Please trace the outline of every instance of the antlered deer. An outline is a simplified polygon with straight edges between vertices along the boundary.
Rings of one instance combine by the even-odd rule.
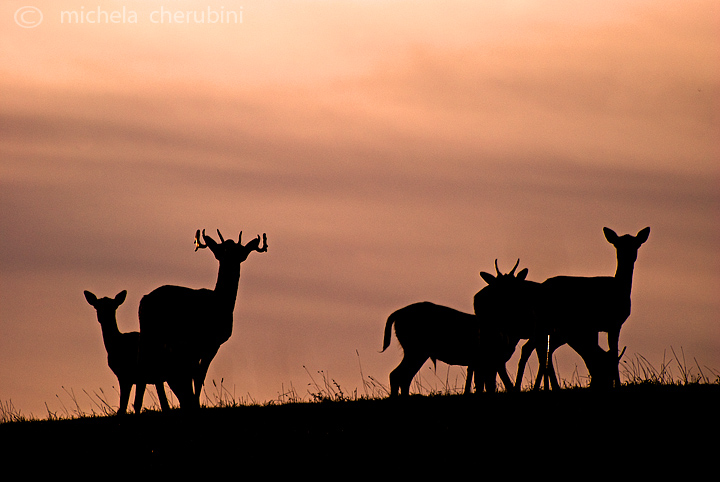
[[[139,309],[140,328],[143,344],[142,353],[152,368],[165,376],[169,385],[178,398],[181,407],[198,408],[202,388],[210,364],[222,344],[231,336],[233,325],[233,314],[238,291],[241,264],[254,251],[267,252],[267,241],[264,233],[262,248],[259,235],[244,246],[241,242],[242,231],[237,242],[223,239],[218,229],[220,244],[202,232],[202,243],[199,229],[195,236],[195,250],[209,248],[219,262],[217,281],[214,289],[195,289],[169,285],[161,286],[142,298]]]
[[[474,312],[482,320],[495,326],[507,337],[514,348],[521,339],[529,340],[522,348],[523,354],[527,349],[530,353],[537,349],[539,358],[543,348],[538,341],[543,338],[547,339],[551,329],[537,316],[537,298],[540,288],[540,284],[526,279],[528,272],[527,268],[523,269],[515,276],[515,271],[519,264],[519,259],[508,274],[501,274],[495,259],[496,276],[486,272],[481,272],[480,276],[489,284],[474,296]],[[521,389],[522,375],[519,371],[514,386],[515,390]]]
[[[541,317],[540,302],[542,295],[542,284],[527,280],[528,270],[523,269],[515,275],[519,260],[508,274],[502,274],[499,270],[496,259],[495,263],[496,275],[481,271],[480,276],[489,284],[475,295],[474,304],[476,315],[486,323],[492,324],[508,338],[511,346],[515,347],[520,339],[527,339],[521,350],[523,358],[522,369],[527,358],[533,351],[537,352],[540,365],[535,388],[538,388],[541,377],[549,378],[557,383],[552,365],[548,366],[548,338],[554,329],[550,321]],[[600,386],[607,377],[604,364],[608,357],[595,341],[580,338],[571,340],[570,344],[584,360],[596,387]],[[514,388],[519,391],[521,387],[523,373],[519,367]],[[511,351],[507,356],[513,356]]]
[[[507,390],[512,389],[512,384],[505,370],[504,363],[514,351],[514,346],[509,348],[509,356],[507,343],[499,332],[483,325],[474,315],[429,302],[419,302],[404,307],[392,313],[387,320],[384,332],[383,352],[390,344],[393,324],[396,336],[405,354],[400,364],[390,373],[391,396],[407,395],[412,380],[418,371],[428,359],[439,360],[450,365],[468,366],[468,375],[465,391],[469,393],[471,380],[474,372],[476,379],[476,389],[480,392],[484,386],[487,392],[494,392],[496,384],[495,379],[498,372]],[[481,380],[479,384],[477,379],[479,373]]]
[[[162,411],[170,410],[164,389],[163,380],[150,378],[141,366],[139,357],[140,343],[140,332],[121,333],[118,328],[116,318],[116,309],[125,301],[127,293],[124,289],[113,298],[104,297],[99,299],[92,292],[84,291],[85,298],[90,305],[94,307],[97,313],[97,319],[101,326],[104,344],[107,352],[108,365],[116,376],[118,380],[120,391],[120,404],[117,414],[121,415],[126,413],[132,384],[136,386],[134,409],[137,414],[141,411],[146,382],[155,384]]]

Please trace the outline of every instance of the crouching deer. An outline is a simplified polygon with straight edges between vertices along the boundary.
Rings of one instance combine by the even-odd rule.
[[[97,313],[97,319],[101,326],[104,344],[107,352],[108,365],[118,379],[120,391],[120,403],[117,415],[126,414],[131,388],[136,385],[134,409],[136,414],[141,411],[146,382],[155,384],[162,411],[170,410],[164,389],[164,380],[150,379],[141,366],[139,358],[140,342],[140,332],[121,333],[117,327],[116,310],[125,300],[127,293],[124,289],[113,298],[104,297],[99,299],[89,291],[84,291],[85,298],[90,305],[94,307]]]
[[[565,344],[571,347],[582,359],[586,366],[590,380],[590,388],[605,389],[612,388],[619,362],[625,352],[625,347],[618,356],[611,350],[603,350],[597,342],[597,336],[580,335],[569,338],[562,336],[558,333],[554,333],[544,342],[537,339],[531,339],[523,346],[518,375],[521,378],[525,363],[533,351],[537,350],[538,356],[540,362],[538,372],[533,387],[537,391],[544,379],[546,391],[551,386],[553,390],[560,390],[560,385],[556,377],[552,359],[552,355],[556,349]]]
[[[498,332],[483,324],[473,315],[429,302],[421,302],[406,306],[392,313],[387,320],[384,332],[383,352],[389,347],[393,324],[397,339],[404,352],[404,357],[400,363],[390,374],[390,396],[407,395],[413,378],[426,361],[430,359],[435,363],[439,360],[450,365],[468,366],[468,376],[465,388],[467,394],[470,389],[470,381],[475,373],[476,391],[482,391],[483,387],[489,392],[495,392],[497,373],[508,391],[513,387],[505,369],[505,363],[513,353],[515,346],[509,347],[505,338]],[[476,377],[480,373],[480,384]]]

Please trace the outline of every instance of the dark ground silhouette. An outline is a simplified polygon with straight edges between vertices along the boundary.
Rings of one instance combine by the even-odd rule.
[[[720,384],[683,386],[640,385],[604,392],[576,389],[558,391],[439,396],[412,396],[403,398],[205,409],[191,413],[173,409],[170,413],[148,412],[133,417],[102,417],[63,421],[17,422],[0,425],[1,453],[7,473],[17,467],[28,475],[57,474],[97,477],[109,475],[199,475],[204,477],[265,478],[376,479],[394,475],[493,478],[515,478],[549,473],[572,479],[606,475],[621,478],[670,474],[676,468],[686,478],[702,467],[703,474],[716,463]]]

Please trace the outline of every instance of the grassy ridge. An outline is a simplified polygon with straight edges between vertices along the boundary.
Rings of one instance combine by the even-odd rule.
[[[583,387],[551,392],[534,392],[463,395],[412,396],[405,399],[366,399],[273,405],[205,408],[191,415],[175,410],[166,414],[151,411],[123,417],[91,417],[67,420],[20,421],[0,424],[1,453],[5,467],[29,467],[33,470],[61,475],[63,469],[95,470],[131,474],[138,471],[187,474],[193,469],[206,474],[247,475],[248,467],[262,468],[264,474],[293,477],[294,470],[308,470],[331,476],[334,470],[360,470],[370,476],[402,468],[422,474],[444,469],[446,475],[474,474],[478,476],[491,468],[517,475],[543,469],[550,461],[581,470],[609,470],[622,461],[626,470],[652,470],[672,461],[684,464],[686,473],[705,461],[705,452],[718,456],[720,384],[663,385],[639,384],[599,393]]]

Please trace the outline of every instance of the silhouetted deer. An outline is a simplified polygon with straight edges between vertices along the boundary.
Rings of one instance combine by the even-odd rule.
[[[113,298],[104,297],[99,299],[92,292],[84,291],[85,298],[90,305],[94,307],[97,313],[97,318],[101,326],[104,344],[108,355],[108,364],[118,380],[120,391],[120,404],[117,414],[121,415],[126,413],[132,384],[136,386],[134,409],[136,413],[140,414],[146,383],[155,383],[159,400],[163,411],[169,410],[169,406],[164,389],[163,380],[149,378],[147,373],[142,369],[139,358],[140,340],[140,332],[121,333],[117,327],[116,310],[125,300],[127,293],[124,289]]]
[[[465,391],[469,394],[471,381],[474,373],[476,378],[476,390],[494,392],[496,384],[495,379],[498,372],[508,391],[513,387],[503,364],[514,351],[514,346],[507,348],[507,342],[500,333],[482,325],[474,315],[429,302],[421,302],[406,306],[392,313],[386,323],[384,333],[383,352],[390,345],[392,328],[394,324],[396,336],[405,354],[400,364],[390,373],[391,396],[407,395],[413,378],[426,361],[430,359],[435,363],[439,360],[450,365],[468,366],[468,375]],[[481,374],[481,383],[477,381],[477,373]]]
[[[634,266],[640,246],[648,239],[650,231],[649,227],[638,232],[636,236],[628,235],[619,236],[606,226],[603,230],[607,241],[615,246],[617,254],[617,269],[614,277],[579,277],[561,276],[550,278],[541,284],[541,295],[538,299],[537,312],[543,324],[552,326],[553,332],[546,355],[548,375],[552,369],[552,354],[556,348],[566,343],[579,343],[590,344],[584,337],[592,337],[597,343],[597,333],[608,332],[608,345],[614,364],[612,380],[617,387],[620,383],[619,372],[619,336],[621,327],[631,313],[631,294]],[[518,377],[520,379],[526,362],[532,352],[532,347],[525,351],[524,349],[519,362]]]
[[[553,390],[559,390],[560,386],[555,373],[551,358],[554,350],[567,343],[583,360],[590,375],[590,388],[609,388],[613,386],[615,369],[624,353],[625,349],[617,357],[609,350],[604,350],[598,345],[596,333],[592,334],[562,338],[554,334],[550,335],[546,340],[539,338],[529,340],[522,348],[521,360],[522,370],[518,372],[518,378],[521,378],[527,360],[534,350],[537,350],[539,361],[539,367],[533,389],[538,391],[544,379],[546,390],[551,386]]]
[[[217,281],[214,290],[198,289],[167,285],[158,288],[142,298],[139,309],[140,328],[143,338],[142,356],[147,358],[153,369],[164,375],[182,407],[198,408],[201,391],[209,366],[220,346],[231,337],[233,325],[233,314],[238,291],[241,264],[252,251],[267,252],[267,237],[263,233],[263,244],[261,248],[259,235],[245,245],[241,244],[242,231],[237,242],[223,239],[218,229],[220,244],[202,232],[203,243],[198,229],[195,236],[195,250],[209,248],[219,262]]]
[[[501,273],[495,260],[496,276],[486,272],[479,273],[483,280],[488,284],[475,295],[473,303],[476,316],[485,323],[492,324],[509,339],[509,342],[514,348],[521,339],[529,340],[522,348],[523,353],[537,350],[539,359],[543,349],[547,350],[546,344],[542,345],[539,340],[546,339],[552,329],[538,317],[537,306],[537,299],[540,289],[540,284],[526,279],[528,272],[527,268],[523,269],[515,276],[515,271],[519,264],[519,258],[511,271],[506,274]],[[515,390],[521,390],[522,374],[518,372],[514,386]]]
[[[618,364],[624,353],[625,349],[618,355],[609,350],[603,350],[599,345],[597,341],[597,337],[584,339],[580,338],[572,339],[567,343],[584,361],[590,377],[590,388],[594,388],[605,389],[612,388],[614,380],[615,374]],[[554,371],[550,357],[548,358],[548,362],[547,371],[554,376]],[[555,379],[555,389],[559,388],[559,385]],[[539,374],[535,384],[537,385],[541,375]]]

